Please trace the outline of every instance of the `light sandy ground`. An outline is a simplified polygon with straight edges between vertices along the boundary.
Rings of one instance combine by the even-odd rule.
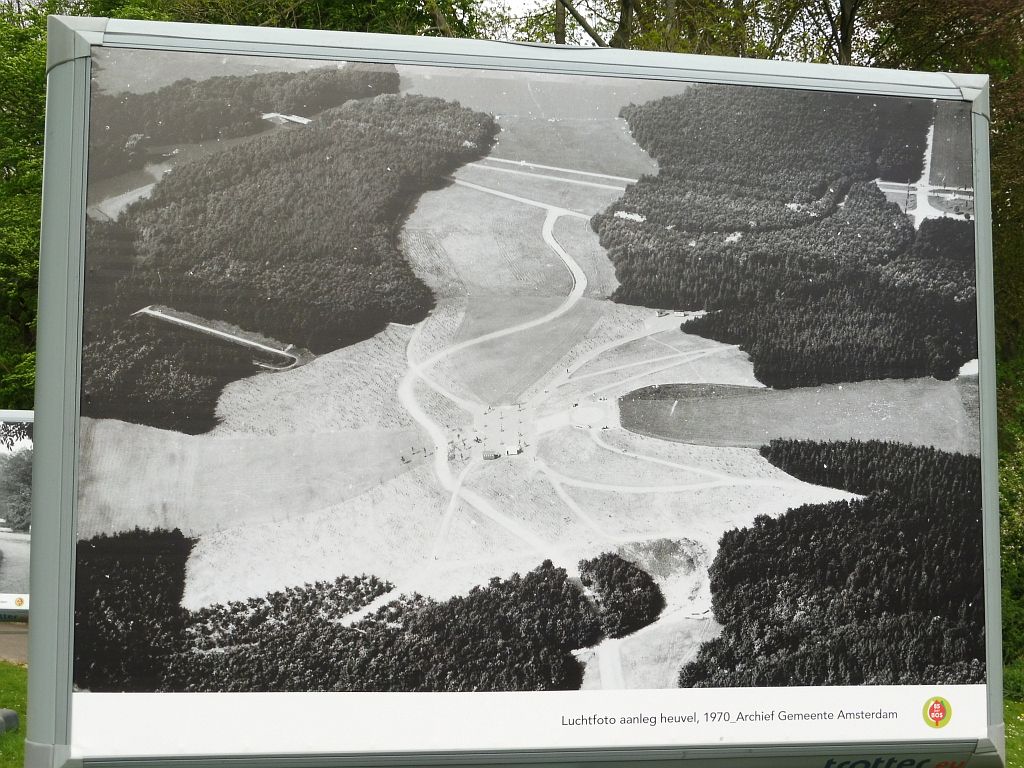
[[[457,178],[504,192],[583,213],[591,216],[604,210],[622,196],[627,186],[627,182],[601,178],[571,177],[566,174],[545,169],[531,168],[527,171],[504,165],[480,163],[458,170]]]
[[[738,484],[719,487],[702,487],[687,491],[638,492],[627,489],[597,490],[586,488],[573,488],[571,494],[581,506],[589,510],[609,534],[623,541],[662,538],[685,534],[714,550],[720,534],[729,529],[747,525],[759,514],[778,516],[793,506],[850,498],[847,493],[807,486],[800,492],[796,485],[746,485]]]
[[[717,636],[722,629],[710,616],[694,617],[675,613],[642,631],[623,639],[620,651],[626,687],[644,689],[676,687],[680,668],[694,657],[701,644]]]
[[[755,387],[763,386],[754,376],[749,356],[734,346],[722,344],[678,331],[679,317],[669,316],[648,320],[653,327],[637,330],[625,337],[645,335],[624,345],[608,346],[614,342],[597,345],[597,349],[606,348],[598,355],[589,358],[586,354],[576,356],[575,363],[567,366],[568,373],[562,374],[563,361],[558,363],[558,376],[546,385],[545,407],[564,408],[569,405],[604,399],[612,402],[641,386],[672,383],[707,382]]]
[[[569,477],[581,480],[589,480],[599,477],[627,485],[645,486],[662,484],[667,485],[707,480],[707,476],[664,463],[638,461],[634,456],[625,454],[612,444],[601,440],[601,436],[608,434],[614,430],[593,430],[569,427],[545,434],[539,439],[538,455],[548,467]]]
[[[410,327],[390,325],[386,330],[370,339],[321,356],[305,366],[289,371],[250,377],[228,384],[219,399],[216,414],[223,422],[211,432],[215,435],[271,435],[301,433],[312,434],[351,430],[408,429],[413,427],[413,421],[397,401],[397,387],[406,367],[405,350],[413,331]]]
[[[303,584],[335,577],[340,574],[386,574],[396,588],[390,597],[415,592],[442,599],[465,592],[495,575],[505,577],[530,570],[542,560],[537,551],[500,526],[461,505],[455,512],[450,526],[443,525],[448,499],[437,490],[428,467],[420,467],[343,503],[295,517],[288,524],[286,536],[277,523],[239,525],[202,538],[193,551],[187,567],[187,585],[183,603],[188,608],[264,594],[285,585]],[[268,543],[273,541],[273,555],[268,557]],[[444,536],[438,546],[438,535],[443,529]]]
[[[469,481],[471,486],[493,502],[514,523],[523,527],[535,536],[541,546],[535,546],[537,561],[549,558],[572,573],[577,572],[576,566],[579,560],[590,552],[598,552],[608,545],[606,538],[600,537],[564,503],[550,482],[537,474],[537,465],[524,455],[487,463]]]
[[[465,301],[465,314],[452,341],[459,342],[479,337],[526,320],[542,317],[561,305],[563,297],[547,296],[517,297],[489,294],[471,297]]]
[[[430,468],[424,466],[334,505],[302,512],[288,519],[286,528],[276,521],[235,520],[233,525],[201,538],[188,561],[184,606],[193,608],[212,603],[258,595],[290,585],[334,578],[341,574],[388,574],[390,581],[423,560],[445,502],[429,480]]]
[[[531,385],[562,358],[565,349],[572,347],[588,338],[592,328],[602,313],[602,307],[588,299],[578,303],[570,312],[554,321],[531,330],[480,344],[452,358],[451,363],[458,369],[458,375],[483,402],[492,404],[517,402]]]
[[[416,273],[430,285],[445,291],[442,296],[451,295],[452,288],[459,287],[462,297],[495,294],[505,296],[563,296],[569,291],[570,279],[561,263],[545,246],[540,234],[545,215],[541,209],[524,205],[510,205],[507,200],[478,192],[468,187],[456,185],[424,194],[403,228],[403,246]]]
[[[649,326],[653,321],[654,313],[648,309],[634,306],[604,302],[600,319],[592,326],[587,336],[565,352],[557,362],[533,385],[523,393],[522,398],[539,402],[546,400],[551,390],[563,380],[567,380],[570,373],[600,355],[605,349],[614,348],[630,337],[651,333]]]
[[[570,76],[558,75],[524,76],[517,72],[489,72],[431,67],[401,67],[402,91],[446,98],[455,94],[463,106],[495,115],[502,129],[493,152],[495,156],[559,166],[569,165],[580,170],[634,177],[657,170],[654,161],[636,145],[619,113],[623,106],[630,103],[641,103],[682,92],[688,87],[685,83],[624,78],[597,78],[586,81]]]
[[[244,524],[271,522],[279,528],[309,512],[355,496],[411,469],[412,464],[425,462],[426,442],[417,430],[361,431],[245,437],[189,436],[116,421],[83,419],[81,429],[82,457],[79,469],[79,538],[140,528],[179,528],[187,535],[202,535]]]
[[[465,299],[446,299],[439,302],[427,319],[420,323],[420,332],[414,334],[407,347],[407,357],[415,361],[424,361],[454,343],[465,313]]]
[[[623,493],[574,488],[571,495],[611,535],[627,542],[618,552],[649,571],[661,587],[667,604],[657,622],[622,639],[602,641],[587,658],[583,689],[614,687],[639,688],[674,687],[680,667],[693,658],[702,643],[715,637],[721,629],[712,618],[707,570],[722,532],[747,525],[759,514],[777,515],[795,505],[851,498],[851,494],[796,482],[767,463],[753,450],[716,448],[673,452],[661,440],[635,443],[620,432],[615,441],[646,452],[653,459],[684,463],[709,472],[734,474],[738,485],[685,492],[636,495],[636,516],[623,515]],[[644,544],[663,544],[674,541],[681,544],[679,553],[646,552]],[[743,477],[754,478],[755,485],[743,486]],[[609,670],[614,670],[614,680],[608,681]]]

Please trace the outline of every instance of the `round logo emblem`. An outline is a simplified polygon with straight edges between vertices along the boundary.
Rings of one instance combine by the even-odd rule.
[[[923,709],[923,716],[927,725],[932,728],[942,728],[948,724],[952,715],[952,707],[948,700],[939,696],[928,698]]]
[[[14,602],[16,607],[20,607],[24,605],[24,599],[21,597],[17,597]]]

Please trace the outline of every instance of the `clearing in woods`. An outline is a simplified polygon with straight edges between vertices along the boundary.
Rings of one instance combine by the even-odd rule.
[[[880,439],[938,448],[944,451],[977,454],[980,443],[980,417],[969,391],[977,388],[977,378],[949,381],[921,378],[879,380],[780,390],[713,384],[678,384],[648,387],[629,393],[620,400],[621,421],[626,428],[649,436],[695,444],[722,446],[760,447],[775,438],[819,440]],[[944,418],[934,418],[937,410]]]

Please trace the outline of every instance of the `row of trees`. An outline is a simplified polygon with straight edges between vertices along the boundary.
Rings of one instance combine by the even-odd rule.
[[[684,666],[678,679],[682,687],[814,685],[984,683],[985,661],[980,462],[979,458],[880,441],[826,443],[774,440],[761,453],[781,470],[808,482],[840,488],[865,496],[861,499],[801,506],[777,518],[759,516],[751,527],[726,532],[710,571],[714,617],[724,626],[720,637],[702,646],[695,660]]]
[[[835,179],[845,176],[855,179],[881,178],[901,182],[916,181],[922,173],[926,134],[935,108],[930,100],[755,87],[696,85],[681,96],[667,97],[652,103],[626,107],[622,113],[638,143],[665,168],[688,179],[722,181],[770,193],[781,193],[787,201],[807,203],[820,198]]]
[[[256,137],[199,162],[182,163],[156,185],[150,197],[131,206],[117,223],[90,223],[87,241],[86,317],[83,339],[83,414],[112,417],[197,433],[211,427],[214,403],[223,384],[255,370],[245,364],[245,350],[224,351],[224,345],[162,328],[154,330],[150,319],[129,317],[138,309],[154,302],[231,324],[322,353],[372,336],[392,321],[410,323],[420,320],[433,305],[431,290],[415,276],[398,247],[398,235],[405,216],[425,190],[442,186],[453,169],[486,153],[498,128],[491,117],[436,98],[382,94],[321,112],[310,125]],[[352,69],[357,87],[365,87],[363,70]]]
[[[371,576],[341,577],[331,582],[321,581],[270,593],[262,597],[211,605],[191,613],[188,630],[192,647],[202,651],[256,642],[263,624],[269,621],[293,624],[302,624],[313,618],[333,619],[353,612],[393,589],[393,585]]]
[[[659,161],[659,175],[645,177],[592,223],[608,249],[621,284],[613,298],[650,306],[718,310],[686,324],[686,330],[740,346],[750,353],[758,377],[770,386],[787,387],[881,377],[954,376],[963,362],[977,355],[972,224],[965,222],[925,220],[919,233],[871,180],[878,175],[907,182],[921,175],[925,134],[934,109],[930,101],[721,86],[695,86],[683,94],[623,110],[638,142]]]
[[[663,595],[648,573],[610,552],[580,563],[583,584],[594,591],[597,603],[563,570],[546,561],[527,574],[493,579],[463,595],[442,602],[416,595],[402,595],[349,626],[339,621],[391,591],[394,586],[372,576],[345,577],[191,611],[180,608],[185,582],[185,564],[194,542],[177,531],[137,531],[78,543],[75,615],[75,685],[95,691],[460,691],[566,690],[580,688],[584,669],[572,651],[597,644],[604,636],[621,637],[655,620],[665,605]]]
[[[338,106],[348,101],[397,91],[399,77],[394,67],[353,64],[342,69],[332,66],[301,73],[268,72],[257,76],[219,76],[198,82],[184,79],[151,92],[104,93],[95,83],[90,108],[90,136],[89,169],[91,179],[117,175],[142,166],[150,157],[152,148],[180,144],[251,135],[267,130],[272,124],[262,118],[263,113],[297,114],[308,118],[328,108]]]
[[[601,627],[604,634],[612,638],[624,637],[655,621],[665,606],[665,600],[660,588],[650,574],[615,553],[604,553],[594,558],[580,562],[580,577],[583,585],[593,590],[597,597]]]
[[[164,689],[190,691],[471,691],[550,690],[579,688],[583,668],[570,651],[595,643],[601,635],[597,616],[579,588],[568,580],[565,571],[547,561],[533,571],[504,580],[496,578],[466,595],[439,602],[417,596],[398,599],[349,627],[336,622],[337,617],[307,611],[301,618],[281,610],[272,612],[266,622],[240,636],[220,635],[218,652],[180,654],[172,660]]]

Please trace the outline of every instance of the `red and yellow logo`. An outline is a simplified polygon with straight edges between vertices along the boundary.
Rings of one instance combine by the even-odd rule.
[[[952,717],[952,707],[948,700],[940,696],[936,696],[928,699],[923,708],[923,716],[926,723],[929,727],[938,729],[947,725]]]

